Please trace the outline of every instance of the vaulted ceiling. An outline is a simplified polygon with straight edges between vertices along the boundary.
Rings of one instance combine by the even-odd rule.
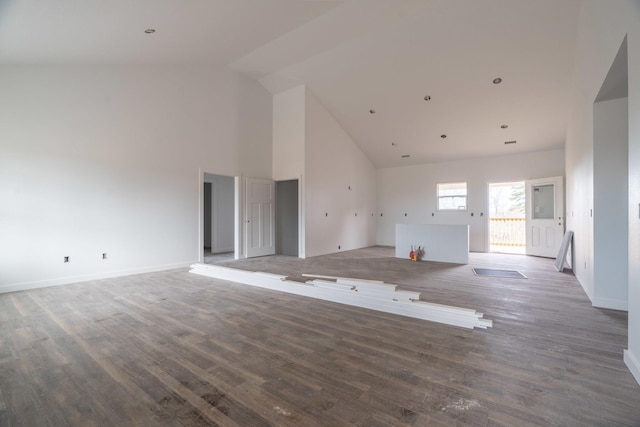
[[[0,0],[0,64],[211,64],[227,66],[260,81],[272,94],[304,83],[339,122],[377,167],[385,167],[561,148],[564,144],[580,0],[132,0]]]

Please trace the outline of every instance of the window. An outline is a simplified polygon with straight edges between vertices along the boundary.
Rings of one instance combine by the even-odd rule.
[[[437,183],[437,211],[466,211],[467,207],[467,182],[457,182],[455,183]]]

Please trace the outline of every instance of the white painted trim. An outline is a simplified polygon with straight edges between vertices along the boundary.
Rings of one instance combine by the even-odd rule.
[[[198,225],[197,231],[198,233],[197,238],[198,246],[197,250],[199,263],[204,261],[204,191],[205,173],[202,168],[198,168],[198,213],[197,211]]]
[[[617,300],[602,298],[594,297],[592,300],[592,306],[599,308],[611,309],[615,310],[628,311],[628,301],[622,300]]]
[[[243,233],[243,220],[244,216],[243,209],[243,194],[242,190],[243,184],[243,180],[242,176],[234,176],[234,227],[235,230],[234,235],[234,258],[239,259],[244,258]]]
[[[634,377],[637,383],[640,384],[640,361],[628,350],[624,350],[624,354],[623,358],[625,363]]]
[[[218,229],[217,214],[218,204],[217,200],[219,189],[219,180],[213,179],[211,183],[210,193],[211,209],[210,214],[211,228],[209,237],[211,241],[211,252],[213,253],[220,252],[217,247],[218,241]]]
[[[305,192],[304,175],[301,174],[298,178],[298,248],[298,257],[302,259],[306,259],[306,233],[305,198]]]
[[[5,293],[33,289],[55,286],[65,285],[94,280],[99,280],[125,276],[139,274],[156,272],[169,270],[186,268],[193,264],[193,261],[171,264],[145,267],[123,270],[84,275],[64,277],[55,279],[51,279],[39,281],[18,283],[5,285],[0,287],[0,294]]]
[[[351,279],[340,279],[335,282],[329,282],[325,280],[316,280],[303,283],[286,280],[286,276],[282,276],[268,273],[254,272],[198,263],[191,266],[190,272],[214,278],[308,297],[375,310],[388,313],[472,329],[477,328],[485,329],[492,326],[492,320],[483,319],[483,314],[471,309],[450,306],[419,301],[412,298],[417,293],[395,292],[396,285]]]

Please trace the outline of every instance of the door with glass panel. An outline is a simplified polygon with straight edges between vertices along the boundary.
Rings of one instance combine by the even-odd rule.
[[[553,177],[526,181],[526,224],[527,228],[526,249],[527,255],[555,258],[558,253],[564,233],[564,206],[563,177]]]

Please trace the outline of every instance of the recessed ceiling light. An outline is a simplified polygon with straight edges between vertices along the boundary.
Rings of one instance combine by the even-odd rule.
[[[152,34],[156,32],[156,30],[151,28],[147,29],[144,32],[147,34]]]
[[[507,124],[502,124],[500,127],[503,129],[505,129],[509,127]]]
[[[425,101],[429,101],[431,100],[431,96],[427,95],[425,95],[424,98]]]
[[[407,154],[404,155],[402,155],[401,158],[408,158],[411,156]]]
[[[371,109],[369,110],[370,114],[374,114],[377,112],[373,109]]]
[[[444,139],[448,137],[447,136],[446,134],[443,134],[439,136]]]
[[[505,145],[512,144],[516,144],[517,141],[515,140],[511,140],[513,141],[505,141],[504,143]]]
[[[500,84],[502,82],[502,78],[498,77],[494,79],[493,78],[493,83],[496,84]]]

